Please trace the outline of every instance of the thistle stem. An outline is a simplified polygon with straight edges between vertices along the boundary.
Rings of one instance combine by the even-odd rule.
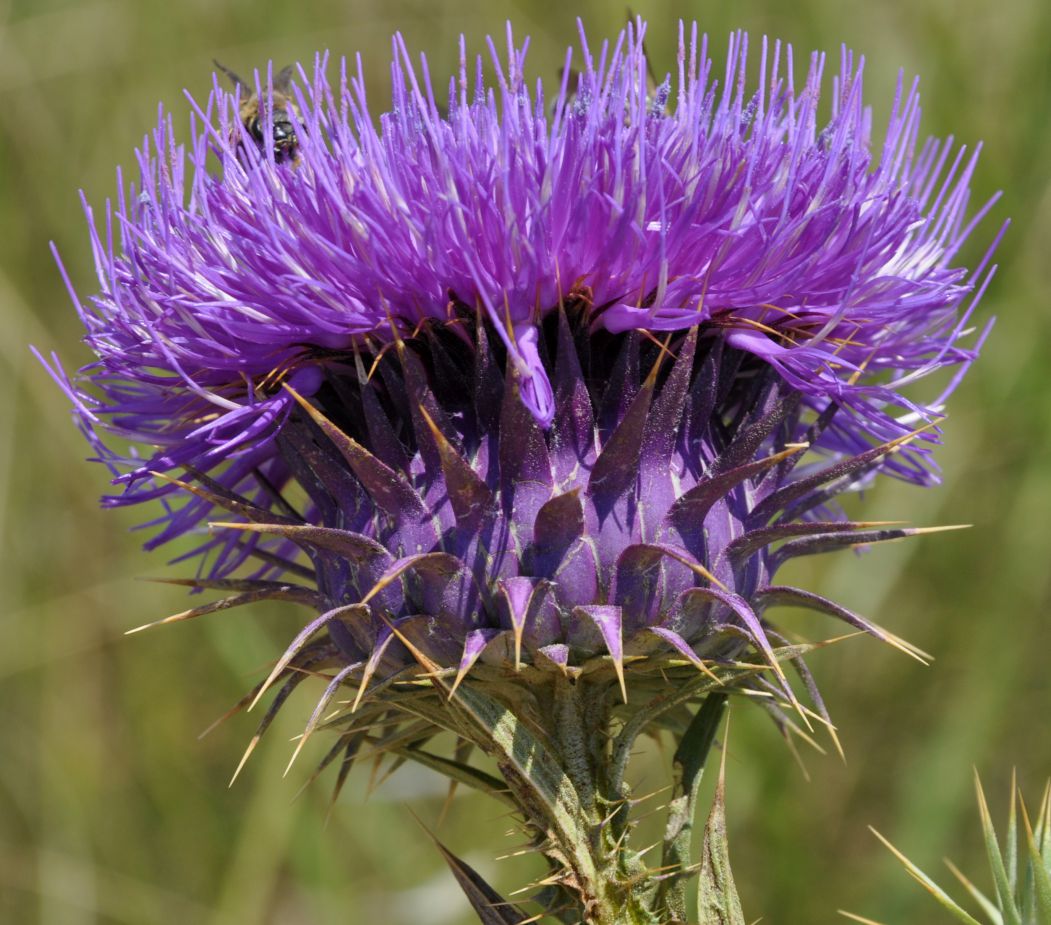
[[[585,925],[654,925],[658,920],[650,909],[651,892],[644,888],[647,879],[643,863],[627,846],[627,826],[613,824],[614,818],[624,812],[619,791],[609,792],[609,782],[604,770],[610,746],[608,692],[592,684],[574,682],[562,677],[555,684],[553,701],[555,709],[555,733],[564,769],[579,795],[581,809],[587,820],[586,838],[574,844],[558,846],[558,854],[567,860],[578,882],[573,885],[582,907]],[[586,870],[591,876],[579,876]]]
[[[576,789],[582,810],[595,822],[596,802],[596,789],[595,771],[590,761],[590,744],[583,720],[584,706],[581,687],[566,677],[559,677],[555,683],[554,697],[555,713],[555,732],[565,771]]]

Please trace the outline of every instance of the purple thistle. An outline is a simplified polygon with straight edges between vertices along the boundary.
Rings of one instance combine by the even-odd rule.
[[[594,768],[608,799],[624,796],[623,769],[639,731],[683,729],[682,710],[716,686],[757,691],[782,725],[797,702],[781,665],[794,664],[824,716],[801,656],[766,619],[766,610],[782,604],[818,610],[915,654],[915,649],[824,597],[775,582],[788,558],[908,536],[919,531],[842,519],[833,501],[883,472],[925,485],[934,480],[930,451],[944,402],[979,350],[968,321],[993,272],[989,251],[973,273],[957,263],[959,249],[993,201],[969,216],[969,184],[978,157],[938,140],[920,144],[917,87],[900,84],[879,158],[872,157],[860,65],[844,50],[829,122],[820,129],[817,112],[824,57],[813,55],[803,90],[794,92],[791,48],[763,41],[758,90],[746,89],[747,36],[733,36],[722,86],[712,78],[706,39],[681,38],[677,78],[649,92],[641,23],[593,58],[585,43],[579,78],[567,66],[553,105],[524,81],[525,48],[490,49],[498,85],[486,88],[480,58],[472,83],[464,51],[443,112],[396,37],[393,109],[372,124],[361,71],[331,89],[320,58],[308,87],[293,87],[294,161],[257,149],[236,118],[241,99],[216,85],[183,150],[166,118],[139,154],[142,179],[108,210],[102,235],[88,210],[101,292],[79,310],[98,360],[73,378],[50,366],[74,402],[81,426],[124,490],[110,504],[165,500],[151,547],[200,528],[218,507],[231,515],[199,550],[213,554],[209,576],[187,583],[234,594],[179,615],[180,619],[266,598],[296,601],[317,611],[244,706],[282,684],[261,728],[308,673],[332,672],[307,728],[337,727],[345,767],[372,730],[404,721],[419,734],[389,748],[463,779],[419,748],[442,727],[502,761],[486,704],[498,702],[534,731],[574,697],[604,731],[615,714],[623,730]],[[529,823],[571,872],[565,888],[586,906],[606,881],[566,847],[572,827],[555,809]],[[583,779],[572,779],[589,828],[608,808]],[[949,368],[933,401],[912,394],[911,382]],[[500,764],[519,806],[535,806],[516,770]],[[606,846],[621,878],[626,861],[616,823]],[[351,708],[325,720],[343,684],[357,688]],[[257,570],[248,578],[229,577],[250,561]],[[255,89],[271,98],[273,76]]]
[[[309,88],[296,91],[301,158],[294,170],[266,155],[247,156],[234,127],[237,99],[216,86],[184,150],[166,118],[140,152],[141,188],[122,189],[101,235],[88,209],[101,291],[79,310],[98,360],[67,385],[85,428],[125,491],[109,503],[128,504],[172,493],[148,475],[191,465],[236,490],[250,491],[256,471],[283,470],[274,441],[293,407],[283,382],[310,396],[346,353],[390,342],[393,327],[407,334],[423,321],[447,322],[460,302],[486,313],[522,378],[523,402],[545,428],[556,409],[550,380],[537,351],[540,322],[566,300],[586,299],[590,331],[681,331],[699,324],[702,340],[718,338],[769,363],[815,413],[842,406],[819,441],[825,453],[854,453],[936,419],[981,339],[966,338],[969,316],[991,273],[954,266],[959,247],[993,201],[966,219],[976,155],[932,139],[917,149],[919,110],[916,85],[897,94],[879,161],[873,165],[859,64],[844,50],[828,124],[818,129],[817,108],[824,57],[813,54],[803,92],[793,92],[791,48],[762,43],[759,89],[746,90],[747,36],[734,35],[721,88],[696,30],[680,47],[678,81],[648,98],[641,33],[630,29],[595,59],[586,48],[575,91],[567,67],[552,112],[540,86],[531,94],[523,75],[525,51],[509,41],[506,64],[491,46],[498,88],[485,88],[480,58],[472,91],[464,51],[458,81],[450,81],[448,116],[438,108],[428,79],[418,80],[401,39],[395,39],[394,107],[373,126],[360,69],[332,92],[320,60]],[[919,444],[900,453],[884,468],[918,483],[931,481],[930,447]],[[167,514],[152,547],[198,526],[209,506],[195,502]],[[906,384],[946,366],[957,373],[932,402],[906,396]],[[145,459],[104,445],[106,433],[144,448]],[[206,170],[211,152],[222,161],[220,178]]]

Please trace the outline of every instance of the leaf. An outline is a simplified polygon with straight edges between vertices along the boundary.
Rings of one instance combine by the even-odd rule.
[[[1002,917],[996,905],[948,859],[944,859],[944,863],[981,908],[989,921],[995,925],[1002,925]]]
[[[503,781],[468,764],[426,751],[414,745],[388,749],[394,753],[418,763],[448,777],[451,781],[465,785],[484,793],[513,808],[517,806],[511,798]]]
[[[783,606],[796,607],[828,615],[840,620],[855,628],[867,633],[925,664],[932,658],[929,654],[914,646],[887,630],[830,600],[814,593],[790,586],[767,586],[754,593],[752,599],[760,613],[770,606]]]
[[[346,530],[310,525],[286,525],[277,522],[268,523],[209,522],[209,528],[239,530],[248,533],[259,533],[279,536],[304,548],[314,548],[334,553],[354,562],[392,560],[391,556],[381,544],[367,536]]]
[[[542,810],[557,835],[560,846],[573,851],[594,875],[590,844],[591,828],[580,804],[580,798],[568,775],[551,752],[510,709],[473,687],[462,685],[451,702],[475,730],[474,739],[483,750],[495,759],[517,799],[521,799],[523,787],[527,788],[530,805]]]
[[[584,533],[585,529],[584,507],[580,497],[580,489],[577,487],[551,498],[542,505],[537,514],[533,530],[533,542],[539,552],[546,555],[560,558],[574,541]]]
[[[733,690],[746,678],[766,672],[770,668],[764,663],[732,662],[728,666],[711,663],[713,672],[699,675],[692,681],[688,681],[670,689],[666,686],[646,704],[634,710],[613,742],[613,754],[609,774],[613,786],[619,787],[623,781],[634,742],[646,727],[661,723],[663,715],[697,699],[718,686]],[[783,647],[773,650],[774,660],[779,661],[791,661],[837,640],[830,640],[829,643],[810,643]]]
[[[861,547],[933,533],[967,529],[969,525],[947,525],[938,527],[888,529],[863,531],[846,535],[839,535],[830,533],[809,538],[789,541],[771,555],[769,567],[773,574],[789,559],[796,557],[821,554],[845,548]]]
[[[1017,805],[1022,799],[1017,783],[1016,771],[1012,768],[1011,793],[1010,805],[1006,837],[1006,854],[1005,861],[1009,882],[1013,891],[1017,896],[1018,872],[1018,856]]]
[[[680,346],[672,368],[660,391],[647,421],[644,435],[643,456],[659,469],[668,467],[680,429],[686,423],[683,411],[687,398],[698,339],[698,327],[692,327]]]
[[[726,752],[724,748],[714,799],[705,830],[699,882],[698,909],[700,925],[746,925],[745,920],[730,868],[725,817],[725,766]]]
[[[983,833],[989,864],[997,891],[998,903],[1004,918],[1004,925],[1022,925],[1021,916],[1017,908],[1002,855],[998,845],[987,803],[976,770],[975,773],[975,784]]]
[[[817,538],[825,540],[831,535],[844,534],[857,535],[861,538],[842,537],[839,542],[846,545],[871,541],[866,539],[875,527],[888,527],[891,523],[841,521],[809,521],[800,523],[780,523],[751,530],[730,542],[719,554],[717,560],[726,559],[737,569],[759,550],[779,542],[801,538]],[[903,531],[897,530],[893,538],[899,538],[905,535]]]
[[[161,472],[151,473],[156,477],[189,492],[212,505],[243,517],[247,520],[257,522],[275,521],[290,524],[301,522],[260,507],[209,477],[204,473],[190,466],[184,466],[188,473],[199,481],[201,485],[194,485]]]
[[[769,403],[760,396],[751,415],[752,419],[737,431],[732,442],[713,463],[712,471],[717,475],[729,472],[743,465],[754,458],[764,442],[781,424],[793,414],[800,404],[801,395],[793,390]]]
[[[1026,807],[1019,793],[1018,800],[1023,820],[1028,856],[1028,865],[1035,894],[1035,907],[1039,912],[1039,921],[1046,922],[1051,922],[1051,876],[1044,865],[1041,853]]]
[[[937,884],[899,851],[883,836],[871,826],[870,831],[889,849],[902,864],[910,875],[926,889],[942,907],[952,914],[957,921],[970,925],[982,925],[963,909]]]
[[[666,830],[662,868],[672,872],[673,876],[665,881],[664,904],[672,915],[684,921],[687,917],[686,885],[697,797],[707,758],[723,715],[727,698],[725,693],[717,691],[709,694],[683,734],[673,759],[677,781],[675,794],[671,802]]]
[[[421,826],[430,838],[448,865],[454,876],[483,925],[517,925],[529,919],[520,910],[504,899],[472,868],[446,848],[429,829],[420,822]]]

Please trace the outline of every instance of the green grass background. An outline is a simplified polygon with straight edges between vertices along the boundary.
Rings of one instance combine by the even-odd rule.
[[[64,399],[27,352],[31,342],[77,366],[88,358],[47,246],[55,240],[82,295],[92,292],[93,274],[77,189],[99,206],[114,190],[114,166],[133,164],[133,148],[153,124],[160,99],[187,125],[183,88],[206,94],[213,55],[242,73],[266,61],[310,60],[317,49],[364,54],[376,110],[386,98],[389,35],[397,29],[428,56],[439,84],[454,66],[458,32],[477,50],[486,32],[502,33],[505,18],[532,36],[531,73],[553,76],[580,14],[595,40],[621,27],[622,5],[591,0],[449,0],[317,0],[268,5],[239,0],[4,0],[0,5],[0,536],[0,922],[49,925],[207,923],[218,925],[367,923],[465,925],[473,920],[407,808],[434,824],[444,789],[425,773],[405,768],[365,802],[366,775],[356,772],[325,828],[326,785],[291,803],[308,766],[280,775],[307,705],[286,711],[233,790],[225,786],[255,723],[240,718],[201,742],[196,735],[254,680],[298,619],[279,610],[241,612],[125,639],[123,630],[186,606],[181,591],[135,580],[164,570],[164,555],[140,552],[134,512],[99,512],[105,472],[87,464]],[[873,823],[925,867],[949,853],[985,883],[970,781],[976,765],[1002,812],[1011,766],[1034,794],[1051,768],[1049,653],[1051,649],[1051,207],[1051,6],[1044,0],[749,0],[697,3],[636,0],[636,10],[650,19],[650,54],[673,67],[676,18],[698,18],[722,50],[729,29],[741,27],[835,54],[843,41],[867,56],[868,97],[881,121],[898,67],[922,75],[927,132],[987,143],[975,186],[978,200],[1005,189],[996,217],[1015,220],[999,254],[1001,271],[981,310],[1000,319],[983,357],[952,403],[943,453],[944,485],[929,491],[887,484],[867,499],[866,516],[924,524],[971,522],[975,528],[809,566],[798,578],[876,618],[938,657],[926,670],[873,641],[855,640],[812,660],[847,749],[846,766],[833,756],[807,755],[808,782],[763,718],[737,710],[730,745],[729,805],[733,858],[747,916],[778,924],[834,922],[842,907],[891,923],[934,923],[940,913],[866,831]],[[455,801],[440,833],[450,846],[510,891],[535,869],[528,859],[494,862],[517,844],[497,806],[466,796]],[[967,256],[973,261],[995,228],[987,221]],[[660,754],[652,755],[646,781],[658,781]]]

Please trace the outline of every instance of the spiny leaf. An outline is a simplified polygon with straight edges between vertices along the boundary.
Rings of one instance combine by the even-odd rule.
[[[968,925],[982,925],[963,909],[940,887],[899,851],[883,836],[871,826],[870,831],[889,849],[902,864],[910,875],[918,882],[934,897],[936,901],[959,921]]]
[[[931,422],[911,432],[891,440],[790,483],[773,492],[757,505],[750,517],[750,522],[756,525],[767,522],[778,511],[784,511],[783,520],[793,520],[823,501],[825,496],[817,491],[820,487],[839,480],[857,479],[887,456],[897,451],[925,432],[936,426],[938,422]]]
[[[529,918],[497,893],[477,872],[445,847],[430,830],[417,820],[447,863],[454,876],[483,925],[517,925]]]
[[[320,642],[308,646],[302,651],[300,660],[290,665],[288,671],[296,673],[303,677],[310,676],[313,668],[337,653],[335,647],[326,642]],[[200,741],[225,722],[235,715],[247,709],[255,700],[262,690],[265,682],[259,682],[243,696],[236,704],[215,720],[197,736]]]
[[[1018,801],[1022,817],[1028,854],[1028,866],[1032,879],[1035,896],[1035,906],[1039,913],[1039,920],[1043,922],[1051,922],[1051,876],[1044,864],[1040,849],[1024,802],[1019,793]]]
[[[1036,832],[1037,842],[1041,851],[1044,865],[1051,871],[1051,778],[1045,784],[1039,811]]]
[[[863,546],[892,541],[928,534],[964,529],[968,529],[970,525],[947,525],[938,527],[888,529],[849,533],[845,535],[828,532],[814,537],[789,541],[770,557],[770,569],[773,574],[788,560],[800,556],[821,554],[839,549]]]
[[[624,418],[638,391],[639,373],[639,355],[640,335],[636,330],[624,337],[615,360],[605,376],[604,387],[596,397],[597,414],[596,419],[598,430],[603,434],[610,434]],[[593,375],[593,369],[598,365],[590,355],[584,362],[586,376]],[[578,341],[578,350],[582,346]]]
[[[758,616],[745,600],[737,594],[713,588],[694,588],[687,592],[691,597],[707,599],[721,603],[731,610],[741,621],[749,639],[764,657],[770,667],[782,683],[786,696],[794,703],[794,696],[776,657]]]
[[[354,672],[362,668],[363,662],[359,661],[343,666],[331,679],[325,690],[315,706],[302,733],[284,772],[286,777],[300,752],[313,733],[321,719],[323,712],[336,694],[344,680]]]
[[[782,606],[797,607],[828,615],[840,620],[889,644],[926,665],[932,656],[876,624],[822,596],[791,586],[768,586],[755,593],[752,597],[760,611],[770,606]]]
[[[1006,853],[1005,862],[1009,881],[1012,886],[1012,891],[1016,890],[1018,881],[1018,854],[1017,815],[1016,806],[1021,800],[1021,795],[1018,789],[1015,769],[1012,769],[1011,786],[1011,795],[1006,838]]]
[[[882,925],[884,924],[843,910],[837,910],[838,914],[863,925]]]
[[[680,347],[672,369],[660,392],[647,421],[644,438],[644,454],[652,465],[666,466],[671,457],[679,429],[684,424],[682,412],[690,383],[699,331],[695,327],[690,329]]]
[[[578,487],[548,499],[538,511],[534,525],[533,541],[539,553],[556,556],[561,555],[584,531],[584,510]]]
[[[294,575],[309,581],[317,581],[317,574],[313,567],[301,563],[262,548],[257,545],[251,545],[248,550],[248,555],[253,558],[257,558],[262,561],[277,568],[280,572]],[[245,544],[241,543],[238,548],[243,549]]]
[[[1002,916],[996,905],[951,862],[947,859],[943,859],[948,868],[981,908],[990,922],[996,925],[1002,925]]]
[[[591,826],[580,806],[580,798],[572,782],[554,755],[511,710],[470,685],[462,685],[450,703],[477,732],[472,738],[489,754],[495,758],[517,799],[524,800],[547,817],[547,824],[556,832],[559,846],[573,854],[574,866],[581,875],[591,879],[596,875],[591,845]]]
[[[221,590],[245,592],[273,589],[294,589],[305,594],[318,594],[315,590],[307,587],[295,585],[285,581],[229,578],[179,577],[161,577],[144,577],[139,580],[155,583],[169,584],[203,590]]]
[[[620,607],[604,605],[588,605],[574,608],[572,615],[575,620],[590,622],[600,633],[609,656],[612,661],[621,692],[623,702],[627,703],[627,691],[624,673],[623,632],[623,615]]]
[[[451,576],[463,567],[463,563],[453,555],[442,552],[430,552],[405,556],[392,563],[363,597],[361,603],[366,604],[386,588],[402,577],[406,573],[413,570],[446,577]]]
[[[685,922],[687,915],[686,884],[697,798],[707,758],[725,709],[727,694],[720,692],[714,692],[709,694],[683,734],[673,759],[673,764],[677,779],[675,795],[671,801],[664,841],[662,866],[673,872],[672,876],[662,882],[664,904],[670,914]]]
[[[474,744],[467,739],[459,738],[456,742],[453,757],[454,761],[470,769],[469,763],[471,754],[475,748]],[[436,824],[440,828],[447,816],[459,786],[459,781],[451,777],[448,782],[446,795]]]
[[[355,351],[355,363],[361,407],[367,431],[366,444],[379,460],[394,470],[405,470],[409,463],[409,458],[378,396],[376,384],[370,380],[360,353]]]
[[[288,678],[278,691],[276,696],[268,707],[229,781],[228,787],[233,786],[244,767],[275,718],[280,709],[291,694],[301,682],[310,675],[303,671],[295,671]]]
[[[335,743],[316,766],[308,778],[301,786],[293,798],[293,803],[313,784],[324,771],[346,748],[348,741],[353,740],[355,735],[363,739],[363,734],[356,733],[345,735],[340,735]]]
[[[521,380],[517,371],[512,367],[510,379],[504,390],[504,400],[501,408],[499,458],[502,492],[509,497],[513,496],[515,489],[538,493],[542,504],[549,496],[553,485],[552,470],[546,440],[536,419],[523,402],[520,392]]]
[[[352,768],[359,750],[363,737],[356,735],[348,738],[344,751],[344,755],[340,765],[330,798],[326,816],[326,824],[330,816]]]
[[[408,348],[404,341],[394,331],[394,345],[403,373],[403,381],[408,397],[410,414],[418,450],[428,471],[433,471],[440,465],[438,449],[432,439],[432,432],[424,419],[425,415],[435,422],[440,433],[450,433],[451,429],[445,414],[438,404],[428,382],[428,377],[419,358],[413,349]]]
[[[554,383],[556,391],[556,412],[551,431],[552,450],[557,458],[568,457],[565,461],[570,469],[589,454],[594,442],[594,417],[591,401],[580,364],[580,360],[564,309],[560,306],[558,314],[558,344]]]
[[[354,604],[336,608],[322,614],[302,629],[285,651],[261,687],[248,708],[250,712],[259,701],[266,691],[283,672],[293,659],[304,647],[312,636],[328,624],[331,620],[340,618],[346,615],[368,611],[359,604]]]
[[[982,786],[975,770],[975,785],[984,840],[989,863],[998,897],[998,904],[1004,916],[1004,925],[1022,925],[1021,915],[1017,907],[997,839]]]
[[[801,397],[798,392],[793,391],[776,399],[768,409],[763,411],[759,418],[739,429],[730,445],[713,464],[713,473],[722,474],[742,466],[748,460],[752,460],[764,442],[794,411],[800,405]],[[757,405],[757,411],[762,405]]]
[[[737,568],[757,551],[780,541],[796,539],[802,537],[821,537],[827,535],[850,534],[843,542],[850,544],[871,541],[860,539],[850,539],[854,535],[868,536],[874,527],[890,527],[894,522],[819,521],[775,525],[752,530],[733,540],[719,554],[717,561],[726,558]],[[897,535],[903,535],[901,530],[893,532]]]
[[[477,769],[466,763],[435,754],[414,746],[388,749],[400,756],[409,759],[448,777],[451,781],[462,784],[484,793],[515,809],[517,805],[510,797],[505,783],[498,778]]]
[[[746,925],[730,867],[725,817],[725,772],[726,750],[724,749],[714,798],[705,831],[699,882],[698,907],[700,925]]]
[[[644,729],[654,724],[660,724],[664,715],[686,704],[694,702],[714,689],[724,687],[732,693],[748,693],[741,689],[741,682],[746,678],[769,671],[769,667],[765,662],[753,663],[735,661],[727,663],[712,663],[714,678],[706,673],[670,689],[665,682],[649,702],[634,710],[614,740],[610,776],[614,786],[619,786],[623,779],[634,742]],[[790,661],[815,650],[838,642],[847,636],[818,643],[808,643],[778,648],[772,652],[776,661]]]

